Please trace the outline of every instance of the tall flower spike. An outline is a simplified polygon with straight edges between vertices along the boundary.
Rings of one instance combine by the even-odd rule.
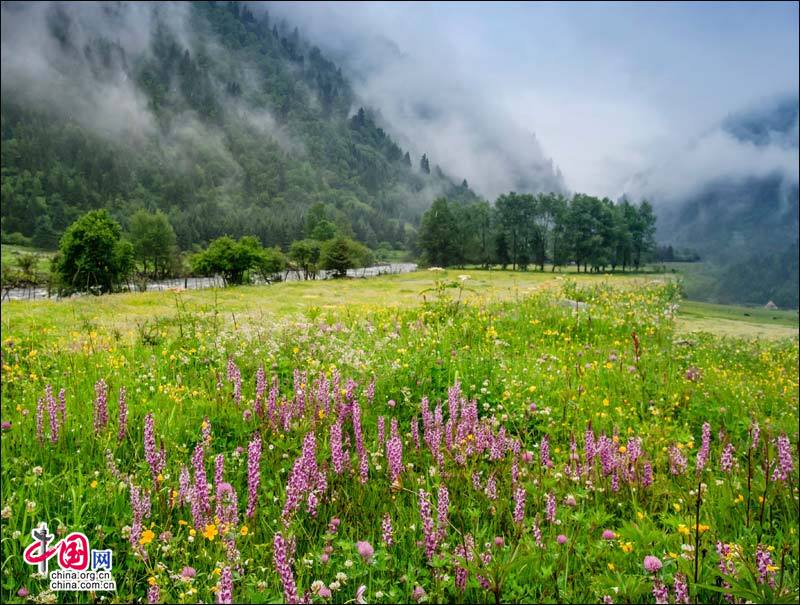
[[[385,513],[382,523],[382,539],[387,547],[391,546],[393,543],[393,529],[391,521],[391,517],[389,513]]]
[[[165,465],[163,450],[159,451],[156,447],[153,412],[151,412],[145,417],[144,426],[144,450],[145,458],[150,467],[154,485],[157,485],[159,476]]]
[[[66,401],[65,390],[63,387],[59,392],[59,410],[61,418],[61,424],[60,422],[61,427],[65,427],[66,415]]]
[[[274,536],[273,547],[273,553],[275,568],[283,586],[285,601],[289,604],[294,604],[299,602],[294,576],[289,561],[289,556],[287,544],[280,532],[276,532]]]
[[[107,394],[108,389],[107,385],[103,379],[100,379],[95,385],[95,394],[96,394],[94,402],[95,406],[94,411],[94,427],[95,433],[99,433],[101,429],[106,428],[108,421]]]
[[[58,440],[59,434],[58,407],[52,391],[52,386],[48,384],[45,390],[45,395],[47,403],[50,425],[50,437],[51,443],[56,443]]]
[[[36,426],[36,433],[37,439],[40,445],[44,443],[43,430],[44,402],[42,398],[37,399]]]
[[[549,439],[547,435],[542,437],[540,445],[540,460],[543,467],[548,468],[553,467],[553,463],[550,458]]]
[[[229,604],[233,603],[232,591],[233,585],[231,567],[227,566],[222,569],[217,587],[217,604]]]
[[[438,491],[437,514],[437,523],[438,527],[437,538],[438,543],[443,542],[447,533],[447,528],[449,504],[449,492],[446,486],[442,485]]]
[[[525,508],[526,491],[523,487],[519,487],[515,490],[514,497],[515,505],[513,515],[514,522],[519,525],[523,522],[524,518]]]
[[[705,422],[702,427],[702,431],[701,446],[698,452],[696,460],[696,472],[698,473],[702,472],[708,459],[711,436],[711,428],[709,423]]]
[[[433,520],[429,494],[422,489],[418,490],[418,498],[421,518],[423,523],[423,531],[424,535],[426,556],[429,561],[431,561],[435,553],[437,542],[437,538]]]
[[[127,430],[127,418],[128,412],[126,398],[126,390],[124,386],[121,386],[119,393],[119,409],[118,432],[118,441],[123,441]]]
[[[257,494],[260,481],[260,461],[262,450],[262,443],[260,435],[257,434],[248,446],[248,503],[246,513],[247,517],[252,517],[255,513],[258,498]]]
[[[214,466],[215,470],[214,475],[214,484],[215,488],[219,486],[223,481],[224,471],[224,454],[218,454],[214,460]]]

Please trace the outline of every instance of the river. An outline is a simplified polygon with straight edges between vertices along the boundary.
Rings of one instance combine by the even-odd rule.
[[[178,289],[201,289],[224,286],[221,276],[213,277],[192,277],[155,281],[147,283],[147,291],[164,291]],[[381,275],[409,273],[417,270],[417,263],[392,263],[388,264],[356,269],[347,270],[348,277],[359,278],[373,277]],[[46,288],[39,287],[26,289],[20,288],[6,290],[2,291],[2,302],[13,300],[28,300],[57,299],[62,298],[54,294],[49,296]],[[303,281],[302,273],[287,271],[281,274],[281,281]],[[333,271],[320,271],[316,279],[332,279]],[[259,279],[254,282],[255,285],[265,285],[268,283]],[[129,291],[135,292],[137,288],[132,284],[128,284]],[[85,294],[72,296],[85,296]]]

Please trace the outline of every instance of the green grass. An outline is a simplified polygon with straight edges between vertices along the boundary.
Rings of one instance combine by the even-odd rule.
[[[0,257],[2,264],[16,268],[18,268],[18,258],[24,254],[33,254],[37,256],[36,271],[43,273],[49,272],[50,266],[50,261],[56,252],[14,245],[2,244],[0,247]]]
[[[427,291],[440,279],[456,279],[458,275],[467,274],[472,278],[465,282],[464,298],[480,297],[491,300],[517,298],[537,289],[558,287],[565,279],[565,275],[536,272],[485,271],[471,269],[438,272],[424,271],[365,279],[329,280],[278,283],[268,286],[246,286],[238,288],[115,294],[98,298],[89,296],[68,300],[14,301],[4,304],[3,333],[11,336],[37,329],[45,329],[54,335],[63,336],[83,324],[106,330],[131,331],[139,323],[176,317],[179,304],[191,311],[209,315],[216,313],[228,322],[266,319],[291,318],[315,309],[327,312],[340,309],[346,313],[349,306],[363,306],[397,308],[418,305],[433,294]],[[654,280],[654,276],[642,275],[610,276],[570,274],[579,283],[611,283],[631,287]]]
[[[468,270],[179,293],[149,293],[3,305],[1,419],[11,424],[2,437],[2,602],[24,602],[17,594],[22,586],[41,601],[47,587],[20,558],[36,522],[47,521],[51,530],[84,531],[93,547],[114,550],[115,602],[144,602],[151,584],[158,584],[162,602],[214,602],[222,570],[231,567],[235,602],[280,602],[285,596],[274,565],[276,535],[292,540],[296,549],[290,568],[301,595],[319,581],[334,589],[330,603],[353,603],[360,585],[367,603],[410,602],[417,586],[425,590],[426,602],[602,602],[651,602],[654,576],[643,569],[644,556],[657,556],[665,565],[655,577],[671,586],[677,573],[687,576],[693,602],[724,603],[719,572],[718,541],[742,553],[733,559],[737,597],[755,602],[798,601],[797,505],[798,339],[794,338],[730,338],[701,331],[687,338],[681,323],[748,326],[730,309],[683,303],[676,322],[672,312],[677,290],[667,276],[579,276]],[[190,505],[177,503],[182,467],[192,468],[200,447],[208,482],[215,483],[215,457],[224,459],[223,480],[238,494],[237,520],[226,529],[212,496],[208,518],[195,521]],[[313,438],[317,495],[316,516],[307,510],[307,492],[295,511],[287,486],[304,444]],[[263,442],[254,517],[248,517],[248,445],[258,435]],[[133,545],[128,537],[134,522],[129,483],[150,496],[150,513]],[[403,464],[393,484],[379,426],[390,436],[392,420],[397,422]],[[776,590],[750,575],[759,545],[772,548]],[[51,444],[48,385],[65,393],[66,421]],[[427,558],[419,489],[432,506],[432,525],[442,530]],[[784,436],[792,468],[784,479],[770,480],[779,460],[775,439]],[[430,404],[431,423],[417,449],[411,426],[426,414],[424,401]],[[606,452],[587,462],[583,436],[590,429]],[[145,447],[147,417],[154,423],[153,446],[167,454],[164,466]],[[337,472],[336,427],[347,437],[347,465]],[[388,513],[394,530],[392,546],[382,543],[382,521]],[[708,461],[695,471],[705,429],[710,439]],[[127,425],[119,432],[120,388],[126,391]],[[92,602],[88,593],[60,593],[61,602]],[[370,562],[358,555],[357,542],[368,541],[376,551]],[[525,494],[524,519],[515,519],[515,495]],[[445,487],[449,498],[446,520],[437,518]],[[468,563],[455,551],[475,539]],[[465,591],[454,583],[461,567],[468,570]],[[761,427],[758,448],[751,450],[753,421]],[[579,311],[558,304],[567,298],[587,304]],[[556,503],[556,523],[546,519],[550,495]],[[369,474],[361,481],[360,437]],[[191,581],[179,577],[185,565],[197,570]],[[689,552],[701,552],[696,574]],[[108,422],[95,412],[107,401]],[[42,442],[37,439],[37,414],[41,414]],[[573,439],[581,471],[570,456]],[[453,442],[442,435],[455,424]],[[775,329],[792,330],[787,318]],[[736,463],[724,469],[725,454]],[[705,484],[700,501],[693,491]]]
[[[794,310],[772,310],[760,308],[732,306],[692,301],[684,301],[680,306],[678,317],[679,327],[687,332],[706,331],[721,335],[775,338],[798,336],[798,312]]]

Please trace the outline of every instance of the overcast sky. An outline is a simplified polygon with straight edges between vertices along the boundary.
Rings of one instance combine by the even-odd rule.
[[[380,108],[388,121],[451,172],[477,172],[486,189],[504,186],[479,171],[485,160],[478,151],[482,139],[508,140],[518,153],[552,158],[570,190],[615,197],[631,187],[631,177],[670,161],[693,141],[713,131],[724,116],[781,94],[798,93],[798,3],[495,3],[269,3],[270,12],[297,24],[311,40],[346,61],[363,99]],[[426,121],[418,120],[418,107],[426,107]],[[534,131],[541,149],[528,142]]]

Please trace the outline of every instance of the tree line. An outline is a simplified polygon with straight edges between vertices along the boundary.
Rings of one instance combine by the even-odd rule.
[[[181,255],[175,244],[175,234],[166,216],[161,212],[149,213],[141,209],[132,217],[127,232],[104,209],[88,212],[69,226],[60,241],[58,251],[51,261],[51,276],[59,293],[63,295],[77,292],[108,293],[118,290],[132,279],[143,284],[148,280],[178,275],[207,276],[221,276],[226,285],[238,285],[251,282],[256,276],[265,281],[280,280],[283,270],[293,271],[307,279],[315,279],[320,270],[332,271],[335,277],[345,276],[348,269],[369,266],[375,262],[375,256],[369,248],[339,233],[332,225],[326,230],[316,230],[315,235],[322,233],[323,240],[308,238],[293,242],[285,254],[279,247],[263,247],[259,239],[251,235],[235,239],[226,235],[215,239],[204,249],[198,249],[187,255]],[[10,278],[4,266],[3,277],[4,285]]]
[[[570,198],[555,193],[525,194],[510,192],[499,197],[493,207],[485,200],[466,205],[454,203],[443,197],[436,199],[430,209],[423,214],[417,242],[418,252],[425,263],[441,267],[470,265],[493,266],[524,270],[533,265],[544,271],[545,264],[551,264],[553,272],[557,267],[574,263],[578,270],[600,272],[610,269],[638,269],[652,258],[655,248],[655,216],[651,204],[645,200],[636,206],[624,198],[618,203],[584,194],[576,194]]]

